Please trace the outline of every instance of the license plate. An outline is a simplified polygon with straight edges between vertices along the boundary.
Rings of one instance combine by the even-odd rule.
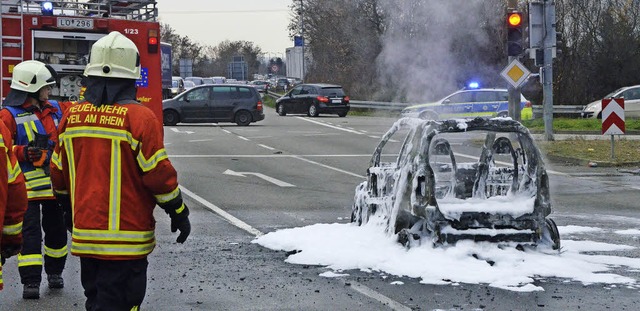
[[[333,98],[332,103],[342,103],[342,100],[340,99],[334,99]]]
[[[92,19],[70,18],[58,17],[57,22],[57,26],[61,28],[65,28],[86,29],[93,29],[94,27],[93,21]]]

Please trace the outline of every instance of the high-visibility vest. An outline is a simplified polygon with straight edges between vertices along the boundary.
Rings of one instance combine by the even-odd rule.
[[[49,134],[40,120],[35,113],[26,110],[20,106],[7,106],[6,109],[10,111],[16,123],[16,135],[14,145],[26,145],[35,140],[35,133],[44,134]],[[43,167],[35,167],[30,161],[24,161],[19,164],[25,177],[28,197],[29,200],[34,199],[49,198],[53,197],[50,178],[45,171],[45,166],[49,166],[47,161]],[[53,100],[49,102],[57,111],[51,115],[53,117],[56,128],[62,117],[62,113],[58,102]],[[48,152],[50,157],[54,142],[50,140],[49,143],[50,144]]]

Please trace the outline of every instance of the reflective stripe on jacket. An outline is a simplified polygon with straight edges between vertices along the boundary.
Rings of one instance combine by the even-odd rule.
[[[0,121],[0,249],[12,245],[17,251],[22,243],[22,227],[24,215],[27,207],[27,194],[25,186],[25,181],[16,157],[12,151],[12,141],[10,132],[2,121]],[[2,274],[2,267],[0,264],[0,291],[3,287]]]
[[[28,111],[22,106],[9,106],[4,108],[12,114],[16,126],[15,145],[26,145],[35,140],[35,133],[44,134],[56,134],[51,132],[56,130],[55,128],[47,130],[43,123],[33,111]],[[23,161],[19,163],[26,180],[28,199],[52,199],[54,198],[49,177],[43,168],[35,167],[30,161]],[[56,127],[63,116],[60,107],[56,101],[49,101],[49,104],[55,109],[51,116]],[[54,145],[56,141],[50,140],[48,152],[50,157]]]
[[[155,243],[153,210],[157,202],[156,197],[164,199],[179,195],[176,171],[169,161],[163,144],[162,127],[155,115],[149,108],[137,103],[105,105],[97,107],[90,103],[84,102],[72,106],[67,110],[59,126],[59,142],[54,151],[51,162],[51,177],[55,191],[70,194],[73,212],[72,255],[104,259],[132,259],[145,257],[154,249]]]

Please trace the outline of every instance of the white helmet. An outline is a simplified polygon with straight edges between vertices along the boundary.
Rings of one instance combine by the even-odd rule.
[[[13,70],[10,88],[15,90],[22,91],[29,93],[36,93],[44,86],[56,84],[56,72],[52,67],[36,60],[29,60],[20,63],[15,66]]]
[[[135,44],[129,39],[117,31],[113,31],[106,36],[95,42],[92,46],[88,64],[85,69],[84,76],[91,76],[115,78],[136,79],[140,79],[140,58],[138,50]]]

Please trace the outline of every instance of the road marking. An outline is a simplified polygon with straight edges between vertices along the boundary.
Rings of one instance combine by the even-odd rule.
[[[187,142],[202,142],[213,141],[213,139],[201,139],[197,140],[190,140]]]
[[[196,132],[190,131],[181,131],[176,128],[171,128],[172,131],[176,133],[181,133],[192,134]]]
[[[241,139],[247,141],[251,141],[247,138],[239,135],[236,135],[237,137]]]
[[[230,214],[213,204],[182,186],[179,186],[182,192],[193,199],[201,204],[213,212],[219,215],[225,219],[230,223],[235,226],[257,237],[261,236],[264,234],[256,229],[239,219]]]
[[[412,309],[406,306],[401,303],[394,300],[362,284],[355,281],[349,281],[351,288],[363,295],[371,298],[385,305],[389,306],[392,310],[405,311],[411,311]]]
[[[300,156],[291,156],[294,158],[313,164],[326,168],[343,173],[352,176],[360,178],[366,178],[366,176],[361,175],[357,174],[344,170],[338,168],[323,164],[307,159],[304,158]]]
[[[223,129],[222,130],[222,131],[228,134],[232,134],[229,130]]]
[[[308,118],[302,117],[295,117],[298,118],[298,119],[313,123],[324,126],[340,130],[356,134],[360,135],[364,135],[364,133],[358,131],[352,130],[347,129],[331,125],[330,125],[326,123],[313,120]]]
[[[256,237],[264,235],[262,232],[230,214],[217,206],[194,193],[183,186],[179,185],[180,188],[183,193],[213,212],[217,214],[234,226],[235,226],[243,230]],[[373,299],[385,305],[387,305],[394,310],[405,311],[409,311],[412,309],[396,301],[362,284],[355,281],[350,282],[350,287],[357,292],[363,295]]]
[[[260,144],[258,144],[258,146],[262,147],[269,150],[277,150],[274,148],[266,145]]]
[[[260,173],[250,172],[236,172],[232,170],[227,169],[227,170],[223,172],[223,174],[228,175],[242,177],[247,177],[244,175],[253,175],[264,180],[268,182],[270,182],[281,187],[296,187],[295,185],[291,184],[285,182],[272,177],[270,177]]]

